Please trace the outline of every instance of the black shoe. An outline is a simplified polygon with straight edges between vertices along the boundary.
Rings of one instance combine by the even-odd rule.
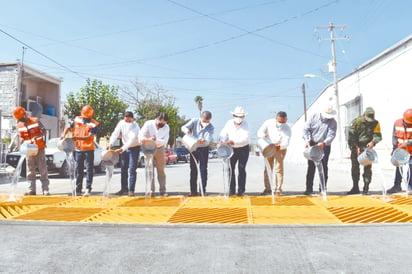
[[[196,193],[190,192],[188,195],[188,197],[194,197],[199,196],[197,192]]]
[[[360,190],[355,188],[352,188],[348,193],[347,191],[347,195],[349,195],[360,194]]]
[[[29,196],[36,195],[36,192],[34,191],[29,191],[23,194],[26,196]]]
[[[272,191],[271,193],[271,190],[264,190],[261,194],[262,196],[271,195]]]
[[[128,191],[126,190],[121,190],[117,192],[116,191],[115,195],[123,196],[124,195],[128,195]]]
[[[303,194],[303,195],[310,196],[312,195],[313,191],[309,190],[306,190]]]
[[[402,190],[401,186],[394,185],[394,186],[387,191],[387,193],[391,194],[393,193],[402,192]]]
[[[242,197],[246,195],[243,193],[238,193],[237,195],[238,197]]]

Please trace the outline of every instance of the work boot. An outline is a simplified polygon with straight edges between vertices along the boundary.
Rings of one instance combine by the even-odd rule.
[[[399,192],[402,192],[402,189],[400,185],[394,185],[393,187],[388,190],[387,189],[387,193],[391,194]]]
[[[347,195],[360,194],[359,185],[359,181],[355,179],[354,181],[353,179],[353,185],[352,189],[348,192],[347,191]]]
[[[364,185],[364,186],[363,190],[362,195],[369,195],[369,191],[368,193],[369,189],[369,185]]]
[[[348,193],[347,191],[347,195],[361,194],[360,193],[360,191],[358,187],[355,188],[354,186]]]

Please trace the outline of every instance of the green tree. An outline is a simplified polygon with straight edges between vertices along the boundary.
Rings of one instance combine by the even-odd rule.
[[[202,111],[203,105],[203,98],[200,96],[196,96],[194,99],[195,103],[196,103],[200,113],[200,116]]]
[[[109,136],[113,131],[118,121],[122,118],[123,114],[127,108],[127,104],[123,101],[119,99],[118,92],[119,88],[116,86],[105,85],[100,81],[95,79],[93,80],[87,79],[86,86],[76,93],[70,92],[67,97],[67,102],[65,106],[64,114],[68,116],[69,119],[73,119],[77,116],[79,116],[81,110],[84,105],[90,105],[94,110],[94,119],[100,123],[99,130],[97,137],[97,141],[101,137]]]
[[[141,126],[148,120],[155,119],[160,112],[164,112],[169,116],[169,120],[168,124],[170,128],[169,145],[174,146],[175,136],[176,132],[178,126],[176,122],[178,118],[178,108],[174,104],[174,98],[164,99],[148,96],[147,98],[140,100],[138,105],[135,110],[137,123]]]
[[[175,146],[175,141],[177,136],[181,135],[180,127],[187,121],[184,117],[180,117],[178,113],[179,109],[175,105],[175,98],[169,95],[167,90],[158,85],[150,85],[142,83],[135,79],[131,86],[122,87],[122,96],[126,101],[134,110],[137,123],[142,127],[145,121],[154,119],[160,112],[164,112],[168,114],[169,118],[168,124],[170,128],[169,143],[170,146]]]

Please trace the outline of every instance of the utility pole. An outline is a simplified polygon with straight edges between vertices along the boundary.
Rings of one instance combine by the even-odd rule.
[[[22,49],[22,53],[21,70],[20,88],[20,89],[19,93],[17,97],[17,106],[21,106],[23,100],[22,96],[23,94],[23,90],[24,84],[23,86],[24,69],[24,56],[26,48],[23,45]]]
[[[307,111],[306,113],[307,108],[306,103],[306,98],[305,85],[303,82],[302,87],[303,98],[304,112],[304,119],[306,120],[304,120],[306,123],[307,119]]]
[[[336,38],[334,35],[334,29],[336,28],[343,29],[347,26],[341,25],[335,25],[330,22],[328,26],[320,26],[315,29],[328,29],[330,33],[330,38],[323,39],[319,38],[319,40],[327,40],[331,41],[332,61],[332,70],[334,78],[334,85],[335,97],[337,116],[337,129],[339,145],[340,151],[339,156],[341,160],[343,157],[343,147],[342,132],[341,115],[339,97],[338,87],[337,66],[336,61],[335,44],[335,40],[347,40],[350,38],[346,37],[342,37]]]

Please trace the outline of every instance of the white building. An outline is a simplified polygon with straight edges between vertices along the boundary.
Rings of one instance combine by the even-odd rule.
[[[375,118],[380,122],[382,135],[383,140],[374,147],[378,154],[380,164],[384,167],[392,167],[390,161],[390,156],[392,149],[392,131],[394,121],[402,117],[405,110],[412,107],[412,89],[411,85],[412,75],[412,35],[411,35],[364,64],[351,73],[343,77],[338,80],[339,108],[341,120],[340,130],[342,140],[338,139],[338,135],[332,144],[330,160],[335,160],[340,159],[340,141],[343,148],[343,159],[350,158],[350,152],[347,145],[347,137],[346,130],[352,120],[362,114],[366,107],[372,107],[375,111]],[[304,143],[302,137],[302,131],[304,123],[304,115],[302,115],[292,127],[292,135],[291,144],[288,149],[287,160],[295,162],[307,162],[303,156],[303,151]],[[308,117],[313,113],[322,109],[330,98],[334,98],[335,93],[333,84],[332,83],[326,87],[309,107],[307,111]]]

